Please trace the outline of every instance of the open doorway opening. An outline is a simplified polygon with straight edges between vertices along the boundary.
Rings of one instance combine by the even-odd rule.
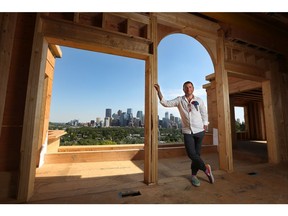
[[[234,131],[233,150],[233,156],[239,159],[249,161],[255,163],[262,163],[268,162],[267,141],[266,135],[264,114],[263,101],[263,95],[261,86],[261,82],[245,80],[244,82],[249,83],[247,86],[251,89],[248,89],[235,93],[230,94],[230,99],[231,103],[234,108],[234,118],[230,117],[235,120],[234,128],[231,130]],[[231,81],[231,89],[234,89],[233,85],[237,85]],[[251,87],[255,86],[257,88],[251,88]],[[237,79],[235,78],[229,78],[232,79]]]
[[[236,133],[241,133],[245,132],[245,116],[244,118],[245,107],[241,106],[236,106],[234,107],[235,119],[235,127]]]
[[[42,138],[46,137],[47,147],[44,153],[44,161],[36,172],[36,188],[44,184],[57,185],[58,180],[68,178],[72,181],[78,179],[86,179],[82,182],[89,182],[92,178],[97,181],[98,188],[104,182],[113,184],[112,176],[120,176],[125,179],[131,174],[137,178],[143,178],[143,161],[137,162],[128,161],[122,162],[116,147],[126,141],[125,149],[134,143],[130,141],[134,138],[140,142],[143,149],[144,135],[142,135],[142,142],[139,141],[141,137],[135,135],[138,130],[144,131],[144,125],[139,118],[143,118],[144,102],[144,76],[145,62],[136,59],[93,52],[66,47],[61,47],[62,57],[56,60],[54,72],[46,68],[46,72],[54,83],[45,84],[44,92],[48,95],[44,98],[45,119],[48,118],[47,124],[48,128],[48,138],[44,132]],[[74,163],[80,164],[83,162],[96,162],[89,165],[89,169],[84,168],[79,171],[76,165],[72,177],[66,170],[67,164]],[[131,157],[131,151],[122,155],[127,158]],[[46,67],[50,67],[50,62],[54,60],[48,58]],[[34,197],[41,196],[41,190],[36,192]],[[121,116],[123,117],[124,125],[120,125]],[[51,100],[51,105],[47,104],[47,100]],[[48,172],[53,169],[57,173],[55,177],[55,172]],[[111,162],[104,163],[107,159]],[[105,119],[110,122],[105,123]],[[71,149],[68,147],[77,147]]]
[[[56,62],[56,67],[53,88],[53,94],[51,106],[50,129],[65,129],[67,134],[61,137],[60,146],[114,145],[125,144],[144,144],[144,112],[144,75],[145,65],[143,61],[124,57],[64,47],[61,47],[64,56]]]
[[[57,60],[53,82],[53,96],[51,102],[49,125],[50,139],[54,144],[49,143],[48,137],[48,152],[52,153],[61,152],[86,151],[99,150],[98,146],[108,146],[140,144],[143,149],[144,137],[144,72],[145,66],[142,60],[76,49],[62,46],[63,57]],[[55,131],[62,131],[59,136],[55,138]],[[57,138],[57,142],[53,141]]]
[[[202,86],[207,83],[206,76],[214,72],[214,68],[212,60],[208,52],[202,44],[191,36],[179,33],[175,33],[167,36],[162,39],[158,47],[158,83],[160,86],[163,97],[167,100],[171,100],[184,95],[183,88],[183,84],[187,81],[191,81],[194,86],[194,95],[201,98],[204,102],[207,110],[208,110],[206,90]],[[184,137],[182,131],[182,126],[181,117],[177,107],[163,107],[158,101],[159,143],[159,148],[169,145],[182,150],[178,152],[178,156],[184,156],[188,159],[184,144]],[[213,128],[209,127],[207,132],[205,134],[202,144],[202,153],[212,152],[217,154],[217,147],[213,143]],[[185,167],[186,174],[190,172],[190,166]],[[216,159],[213,163],[213,169],[217,163],[218,167],[218,160]]]

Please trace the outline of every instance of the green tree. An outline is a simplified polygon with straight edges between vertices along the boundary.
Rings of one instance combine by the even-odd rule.
[[[235,128],[236,132],[241,132],[245,131],[245,122],[242,121],[241,123],[239,117],[235,122]]]

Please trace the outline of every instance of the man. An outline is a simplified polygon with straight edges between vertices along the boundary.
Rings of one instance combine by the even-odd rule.
[[[170,100],[165,100],[161,92],[159,84],[155,84],[154,86],[156,90],[161,104],[165,107],[177,107],[179,111],[181,117],[182,125],[182,132],[184,136],[184,142],[186,151],[188,156],[191,160],[191,169],[192,175],[191,179],[193,185],[199,187],[201,183],[197,177],[197,173],[200,169],[206,174],[211,184],[214,184],[214,179],[210,165],[204,163],[200,156],[201,147],[205,132],[208,128],[208,116],[205,105],[201,98],[198,97],[193,94],[194,90],[193,82],[187,81],[183,85],[184,96],[179,96],[174,99]]]

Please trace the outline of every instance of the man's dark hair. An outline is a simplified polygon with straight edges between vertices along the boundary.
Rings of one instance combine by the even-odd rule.
[[[192,82],[191,81],[187,81],[183,84],[183,88],[186,84],[192,84],[190,85],[194,86]]]

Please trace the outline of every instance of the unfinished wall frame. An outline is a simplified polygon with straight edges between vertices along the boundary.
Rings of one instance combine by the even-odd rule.
[[[35,57],[32,57],[29,82],[29,87],[38,87],[29,89],[27,95],[25,116],[26,120],[23,129],[25,131],[22,140],[22,146],[23,152],[21,162],[21,170],[20,181],[17,199],[20,202],[25,202],[32,196],[33,192],[36,164],[38,159],[39,149],[43,141],[43,131],[39,130],[44,128],[40,123],[44,124],[43,117],[46,115],[40,111],[45,112],[42,104],[47,102],[42,101],[45,88],[44,81],[45,60],[48,49],[48,44],[53,44],[69,46],[75,48],[86,49],[94,51],[129,57],[134,58],[141,59],[146,61],[145,96],[146,100],[154,100],[154,103],[145,103],[145,109],[149,114],[144,121],[148,122],[148,131],[146,128],[145,151],[147,153],[145,165],[147,167],[144,172],[144,179],[146,184],[152,184],[157,183],[157,165],[158,155],[156,150],[157,146],[155,140],[158,140],[157,127],[153,126],[153,122],[157,124],[157,113],[153,113],[157,104],[157,99],[152,90],[156,79],[155,73],[157,65],[157,57],[150,55],[150,43],[145,40],[135,40],[131,42],[131,38],[117,33],[107,32],[101,32],[98,28],[96,33],[88,31],[84,27],[79,27],[78,31],[72,28],[64,28],[70,24],[64,23],[60,28],[62,29],[57,36],[54,30],[58,28],[59,23],[47,19],[46,14],[42,15],[38,14],[37,19],[37,29],[35,33],[34,40],[35,45],[33,47]],[[99,36],[108,34],[113,39],[107,40],[104,38],[95,40],[95,35]],[[155,18],[151,17],[153,24],[149,25],[153,27],[153,33],[156,29]],[[156,52],[157,45],[155,42],[152,52]],[[122,46],[122,41],[126,41],[123,47]],[[30,122],[35,122],[31,126]],[[86,37],[86,41],[82,40]],[[29,98],[36,98],[32,100]],[[143,28],[142,24],[140,27]]]
[[[157,183],[158,163],[157,151],[158,143],[157,144],[158,136],[156,124],[157,124],[157,98],[153,86],[157,81],[157,46],[160,41],[157,41],[157,22],[161,23],[164,19],[174,26],[175,30],[193,37],[201,42],[210,54],[212,60],[216,66],[216,74],[227,74],[223,71],[224,65],[224,59],[219,54],[222,44],[217,45],[219,42],[217,30],[220,27],[216,24],[205,25],[203,29],[199,31],[199,20],[207,24],[208,22],[190,14],[188,22],[187,14],[179,15],[180,19],[174,20],[175,14],[155,14],[150,15],[149,32],[147,36],[150,40],[143,38],[132,38],[125,35],[128,31],[124,17],[118,19],[116,15],[104,14],[104,19],[103,29],[96,27],[91,28],[86,26],[78,25],[74,23],[57,21],[44,14],[40,17],[42,24],[42,33],[48,43],[101,52],[141,59],[146,60],[145,79],[145,157],[144,180],[145,184],[153,184]],[[220,168],[229,171],[233,171],[232,160],[232,155],[231,151],[232,147],[231,133],[225,133],[230,130],[223,129],[219,136],[220,150]],[[229,124],[227,125],[227,121],[230,117],[228,111],[223,113],[218,120],[219,125],[225,125],[225,128],[230,128]],[[224,109],[230,102],[226,100],[219,103],[218,112]],[[222,92],[221,99],[224,94],[228,95],[227,91],[221,88],[223,85],[216,87],[220,89],[216,92]],[[107,17],[112,17],[112,23],[107,21]],[[219,76],[218,80],[222,83],[223,77]],[[61,16],[69,20],[68,16]],[[224,86],[228,86],[227,80],[226,81]],[[108,37],[103,37],[103,35],[108,35]],[[189,27],[184,27],[189,24]],[[28,195],[28,198],[32,195]]]
[[[147,184],[156,184],[158,177],[158,153],[157,149],[158,145],[157,119],[157,98],[153,86],[157,81],[157,46],[159,42],[157,39],[157,16],[151,14],[149,20],[150,20],[147,37],[151,39],[133,38],[122,34],[127,31],[120,26],[126,25],[123,21],[123,17],[121,20],[121,25],[111,30],[111,25],[106,23],[104,27],[108,25],[107,30],[98,28],[98,27],[92,29],[89,27],[80,25],[77,27],[74,26],[78,24],[67,22],[60,22],[48,17],[47,14],[40,14],[37,19],[42,24],[41,33],[47,44],[53,44],[68,46],[70,47],[106,53],[107,53],[146,60],[145,79],[145,114],[146,112],[145,119],[146,126],[145,133],[145,158],[144,181]],[[32,193],[33,189],[24,184],[29,182],[29,186],[33,182],[35,175],[35,169],[34,171],[34,177],[30,175],[30,179],[25,178],[21,187],[26,190],[19,192],[18,198],[28,200]],[[35,141],[32,148],[35,149],[42,143],[43,137],[39,137],[37,141]],[[209,47],[210,52],[215,53],[215,42],[213,47]],[[26,114],[29,118],[36,117],[32,114]],[[42,94],[43,88],[41,92],[34,92],[30,94]],[[113,22],[118,21],[113,14]],[[32,158],[33,162],[34,166],[36,162],[36,158]],[[45,51],[47,54],[48,45],[46,45],[46,49]],[[142,29],[144,24],[138,25]],[[108,39],[102,35],[108,35],[109,41]],[[38,73],[43,74],[40,69]],[[143,31],[139,31],[144,36]],[[205,37],[201,39],[205,42]],[[31,170],[33,166],[29,165]],[[40,119],[37,125],[39,126]],[[25,155],[27,156],[31,154],[30,153]],[[40,64],[36,62],[33,64]],[[40,102],[40,97],[39,100],[37,104]],[[69,16],[64,16],[65,18]],[[134,30],[133,32],[138,32]]]
[[[224,46],[225,48],[225,69],[227,72],[229,79],[229,94],[236,94],[246,90],[251,92],[253,89],[256,93],[259,88],[263,93],[258,100],[258,102],[251,103],[250,115],[257,111],[251,120],[252,128],[250,128],[250,133],[248,137],[252,136],[255,139],[265,139],[267,136],[267,141],[268,157],[269,163],[280,163],[279,154],[279,143],[281,143],[277,134],[279,130],[276,125],[276,119],[277,113],[272,109],[277,105],[272,105],[282,100],[272,96],[273,92],[271,85],[272,81],[270,77],[272,73],[272,77],[277,73],[278,65],[275,61],[275,54],[269,54],[253,49],[226,41]],[[207,80],[212,83],[205,88],[215,88],[215,74],[206,77]],[[259,97],[258,93],[254,95],[253,101],[257,97]],[[233,97],[232,103],[234,104],[236,99]],[[241,103],[241,98],[237,101]],[[259,105],[262,101],[263,106]],[[250,58],[244,58],[245,56]],[[277,80],[277,77],[273,78]],[[241,84],[237,83],[241,81]]]
[[[281,64],[286,66],[279,75],[278,59],[271,60],[268,53],[266,57],[261,55],[261,49],[252,53],[244,51],[236,45],[240,40],[227,41],[227,37],[246,36],[240,31],[224,32],[225,29],[213,20],[218,18],[230,21],[230,16],[237,21],[237,17],[226,14],[203,14],[199,16],[189,13],[42,13],[32,14],[32,19],[28,19],[30,31],[34,32],[33,41],[31,35],[29,39],[33,42],[30,62],[24,65],[29,66],[28,83],[26,87],[25,106],[20,152],[20,160],[16,196],[17,202],[27,202],[33,193],[38,149],[43,141],[43,134],[40,130],[43,125],[43,109],[45,85],[44,84],[46,56],[49,44],[59,45],[145,60],[145,142],[144,183],[149,184],[157,184],[158,170],[157,96],[153,86],[157,81],[157,46],[163,37],[173,33],[181,33],[189,35],[199,41],[208,51],[213,62],[215,70],[217,110],[214,126],[219,129],[219,168],[229,172],[233,171],[232,147],[229,92],[229,76],[241,77],[250,80],[261,80],[263,92],[265,120],[270,122],[266,126],[268,145],[269,162],[275,163],[288,158],[284,151],[288,147],[286,130],[287,126],[287,112],[281,112],[281,105],[288,103],[284,93],[274,96],[277,91],[287,92],[287,61]],[[15,45],[14,34],[17,29],[16,21],[18,14],[8,13],[0,15],[1,38],[0,45],[0,62],[4,69],[1,73],[0,122],[0,135],[3,134],[3,112],[7,96],[6,89],[8,81],[8,76],[11,71],[11,51]],[[278,43],[276,48],[287,55],[283,46]],[[1,183],[5,182],[5,186],[12,187],[11,183],[1,178]],[[282,34],[278,37],[283,39],[285,45],[286,34]],[[281,124],[277,122],[277,117],[283,117]],[[16,170],[8,170],[7,173],[11,174]],[[249,34],[246,38],[254,40]],[[247,22],[246,16],[242,16],[244,21]],[[202,18],[210,15],[209,19]],[[279,148],[279,141],[283,142]],[[246,26],[241,24],[240,29]],[[282,75],[285,81],[280,80]],[[281,87],[276,85],[281,82]],[[6,173],[4,178],[8,179]],[[25,34],[25,30],[21,34]]]
[[[276,102],[272,95],[271,82],[269,78],[269,74],[271,73],[271,63],[275,61],[275,56],[271,54],[267,54],[256,50],[246,48],[242,46],[235,44],[234,45],[229,42],[225,43],[226,50],[230,50],[231,55],[226,57],[226,61],[225,66],[228,71],[229,76],[233,76],[238,77],[251,82],[250,88],[261,88],[263,93],[263,110],[260,109],[259,112],[263,111],[265,119],[263,119],[259,115],[258,119],[260,123],[253,122],[259,125],[259,128],[254,128],[262,131],[256,134],[262,135],[266,130],[267,141],[268,157],[269,163],[279,163],[279,155],[278,148],[277,144],[278,142],[275,119],[275,111],[273,114],[273,108],[272,104]],[[238,51],[236,52],[242,56],[250,57],[248,58],[233,58],[233,49]],[[254,134],[249,134],[255,137],[255,131]],[[254,80],[255,84],[252,83]]]

